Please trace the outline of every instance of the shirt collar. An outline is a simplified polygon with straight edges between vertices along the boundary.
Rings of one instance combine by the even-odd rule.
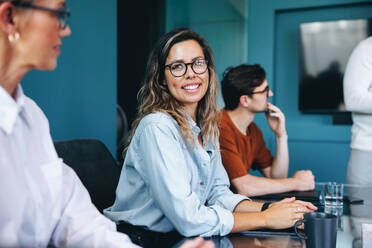
[[[187,119],[190,126],[192,130],[196,135],[196,137],[198,136],[201,131],[201,130],[197,125],[195,121],[188,115],[187,114]]]
[[[193,119],[188,115],[187,114],[187,119],[190,126],[192,130],[195,134],[195,137],[197,137],[201,131],[200,127],[199,127]],[[211,142],[207,141],[203,141],[204,145],[206,150],[209,151],[213,152],[214,148]]]
[[[25,96],[23,92],[22,88],[19,84],[16,89],[16,93],[15,100],[12,98],[4,88],[0,86],[0,129],[3,129],[7,134],[11,133],[13,129],[18,115],[22,114],[26,121],[28,119],[25,110]]]

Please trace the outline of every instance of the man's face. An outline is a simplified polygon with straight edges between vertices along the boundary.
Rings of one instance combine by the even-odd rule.
[[[251,101],[248,107],[249,110],[254,113],[264,112],[267,111],[267,107],[268,99],[269,97],[273,96],[273,93],[269,88],[267,80],[265,79],[261,85],[257,87],[253,90],[253,95],[249,96]]]

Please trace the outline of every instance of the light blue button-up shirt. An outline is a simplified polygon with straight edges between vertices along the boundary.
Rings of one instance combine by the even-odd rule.
[[[194,134],[194,145],[185,140],[177,123],[174,119],[163,113],[154,113],[146,116],[142,119],[137,129],[127,152],[116,193],[116,200],[113,206],[104,211],[105,215],[116,222],[124,221],[135,225],[144,226],[151,230],[161,232],[168,232],[175,229],[184,236],[198,236],[227,235],[232,229],[234,222],[232,212],[236,205],[247,197],[232,193],[229,188],[229,180],[221,161],[220,153],[208,140],[203,148],[196,139],[201,130],[190,117],[189,123]]]

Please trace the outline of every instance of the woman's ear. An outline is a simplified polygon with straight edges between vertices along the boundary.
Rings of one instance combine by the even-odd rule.
[[[14,19],[15,7],[9,2],[5,2],[0,5],[0,30],[1,30],[8,35],[16,32],[16,28],[15,26]]]

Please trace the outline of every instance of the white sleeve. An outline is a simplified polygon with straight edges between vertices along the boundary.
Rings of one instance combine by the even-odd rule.
[[[346,109],[350,111],[371,114],[372,112],[372,38],[363,41],[355,48],[350,57],[346,67],[344,78],[344,97],[345,101]]]
[[[63,165],[63,185],[61,198],[63,198],[62,205],[62,212],[61,217],[53,233],[52,240],[53,245],[60,247],[121,247],[132,248],[139,247],[132,243],[127,235],[120,233],[116,231],[116,224],[102,215],[92,203],[89,194],[75,173],[70,167]]]

